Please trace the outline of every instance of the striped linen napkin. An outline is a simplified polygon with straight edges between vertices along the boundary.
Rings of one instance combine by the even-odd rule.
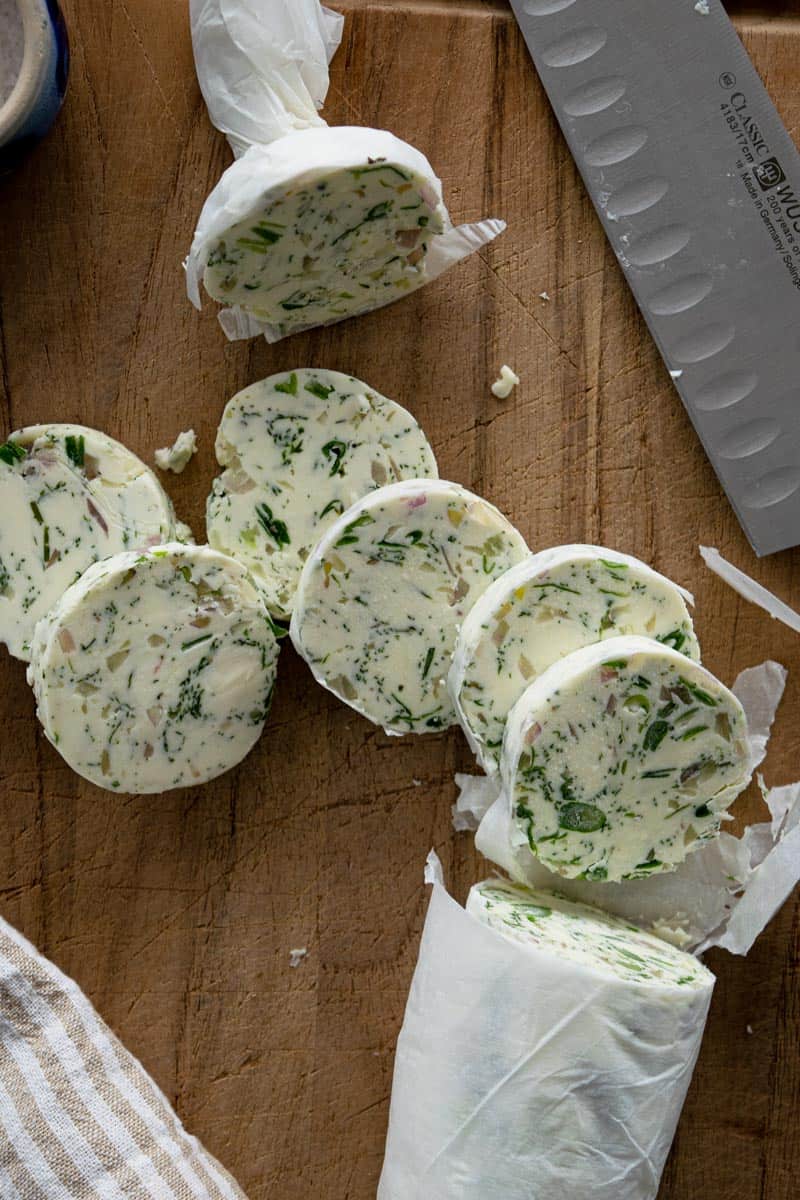
[[[244,1193],[227,1173],[184,1128],[163,1093],[107,1027],[79,988],[0,918],[0,1199],[5,1200],[245,1200]]]

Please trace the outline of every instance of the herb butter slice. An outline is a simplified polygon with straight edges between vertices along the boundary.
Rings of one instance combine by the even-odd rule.
[[[253,147],[228,169],[205,203],[187,262],[187,285],[191,300],[200,307],[200,279],[209,295],[227,307],[269,325],[271,340],[301,329],[337,321],[393,302],[429,281],[425,265],[433,243],[452,229],[443,199],[441,184],[424,155],[388,132],[357,127],[321,128],[297,131],[268,145]],[[500,227],[477,237],[476,246],[499,232]],[[453,262],[470,250],[460,246],[451,253]]]
[[[70,424],[50,424],[27,427],[14,433],[0,448],[0,638],[14,655],[27,661],[35,622],[44,615],[86,568],[97,560],[128,549],[144,548],[175,537],[175,515],[170,501],[152,471],[125,447],[97,430]]]
[[[370,160],[357,155],[351,165],[303,171],[265,192],[257,208],[230,228],[209,249],[203,279],[207,293],[222,304],[235,304],[286,332],[343,318],[392,301],[424,281],[424,265],[431,239],[445,231],[445,213],[435,181],[401,155]]]
[[[745,715],[737,698],[705,669],[675,650],[643,637],[621,637],[575,651],[549,668],[523,694],[509,713],[501,760],[503,790],[512,812],[512,838],[517,845],[528,844],[532,853],[551,870],[563,876],[618,881],[673,870],[692,851],[718,833],[728,807],[749,782],[751,770]]]
[[[243,561],[263,589],[271,612],[279,619],[290,617],[303,564],[324,531],[353,503],[378,487],[407,478],[437,478],[435,457],[419,425],[406,410],[350,376],[327,370],[301,369],[270,377],[243,390],[230,400],[223,413],[216,440],[216,455],[225,472],[216,480],[206,507],[209,544]]]
[[[318,681],[367,718],[394,734],[431,732],[454,724],[457,718],[445,684],[459,623],[491,582],[529,553],[522,537],[494,506],[453,482],[414,480],[382,487],[351,507],[324,535],[303,568],[291,625],[291,638]]]
[[[142,553],[126,552],[92,565],[35,628],[28,677],[36,696],[38,716],[50,741],[75,771],[98,786],[123,793],[153,793],[204,783],[240,763],[259,737],[268,713],[275,680],[278,648],[261,594],[243,566],[210,548],[171,543]]]
[[[670,987],[693,989],[713,986],[713,976],[696,958],[664,941],[653,933],[593,907],[546,890],[534,890],[500,879],[492,879],[473,886],[467,900],[466,911],[510,940],[536,950],[545,951],[626,983],[658,988]]]
[[[606,548],[586,545],[566,545],[534,554],[491,585],[465,618],[458,637],[448,685],[465,734],[482,767],[491,775],[498,771],[507,714],[525,689],[553,663],[579,648],[617,636],[633,634],[652,637],[697,661],[701,656],[686,602],[689,595],[639,560]]]

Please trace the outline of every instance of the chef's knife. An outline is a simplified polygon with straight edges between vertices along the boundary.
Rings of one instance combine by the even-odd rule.
[[[755,551],[762,556],[800,543],[800,155],[785,129],[719,0],[510,0],[540,76],[609,239],[698,434]]]

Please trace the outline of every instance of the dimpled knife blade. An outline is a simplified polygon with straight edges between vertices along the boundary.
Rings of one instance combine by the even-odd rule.
[[[607,235],[708,456],[757,555],[768,554],[800,543],[800,155],[785,129],[719,0],[510,0],[540,76]]]

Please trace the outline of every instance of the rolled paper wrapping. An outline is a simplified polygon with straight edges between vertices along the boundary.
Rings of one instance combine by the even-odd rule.
[[[135,1058],[125,1050],[77,985],[0,918],[0,1195],[6,1200],[142,1200],[246,1200],[243,1192],[223,1167],[184,1128],[167,1099]]]
[[[328,66],[340,43],[345,18],[311,0],[190,0],[190,23],[197,74],[212,123],[226,135],[236,157],[253,144],[265,144],[295,130],[326,124],[316,111],[321,108],[329,87]]]
[[[396,1055],[387,1146],[377,1200],[585,1200],[654,1200],[698,1054],[714,984],[713,976],[692,957],[598,911],[492,881],[474,888],[466,912],[446,893],[437,859],[431,856],[428,879],[434,886]]]
[[[460,622],[491,581],[528,554],[523,537],[493,505],[451,481],[407,480],[377,489],[346,511],[323,535],[303,567],[289,630],[295,647],[308,664],[316,679],[361,714],[393,734],[433,732],[455,724],[456,716],[445,683]]]
[[[671,870],[718,833],[731,803],[749,782],[752,768],[745,715],[738,699],[710,673],[684,655],[647,637],[618,637],[577,650],[552,665],[524,692],[509,713],[501,757],[502,798],[510,814],[513,845],[528,844],[531,853],[560,876],[613,881],[646,877]]]
[[[526,688],[552,664],[578,648],[629,633],[654,638],[699,661],[700,653],[687,605],[692,596],[638,559],[604,547],[588,545],[564,545],[536,553],[493,583],[464,619],[447,683],[463,729],[477,759],[488,774],[495,774],[499,767],[504,729],[509,712]]]
[[[441,185],[425,155],[386,131],[351,127],[329,128],[318,114],[328,88],[328,65],[341,36],[341,19],[314,0],[191,0],[192,37],[198,76],[213,122],[227,134],[238,159],[223,175],[204,204],[186,264],[188,296],[197,308],[201,306],[200,285],[221,304],[220,323],[231,340],[263,334],[270,342],[304,329],[330,324],[386,305],[419,288],[497,236],[506,227],[502,221],[488,220],[453,228],[442,195]]]
[[[0,449],[0,637],[14,656],[28,660],[34,627],[83,571],[98,560],[129,549],[143,549],[169,540],[177,534],[173,506],[153,472],[124,446],[97,430],[70,424],[46,424],[15,431]]]
[[[278,647],[262,595],[242,565],[210,548],[171,543],[146,552],[118,554],[90,567],[35,628],[28,677],[36,696],[37,714],[47,736],[72,769],[98,786],[123,793],[146,794],[202,784],[238,764],[255,744],[266,722],[276,676]]]
[[[441,184],[425,156],[387,131],[345,126],[323,127],[292,133],[266,146],[254,145],[225,172],[203,206],[186,265],[188,295],[197,308],[201,305],[200,286],[226,306],[219,318],[229,338],[249,337],[262,332],[270,342],[306,328],[329,324],[386,305],[424,285],[450,266],[494,238],[505,227],[502,222],[488,221],[453,229],[443,200]]]
[[[225,472],[216,480],[207,502],[207,526],[210,545],[244,562],[262,589],[271,612],[279,619],[289,618],[303,565],[321,536],[351,504],[380,486],[403,479],[437,477],[436,461],[426,437],[411,414],[360,381],[338,372],[318,369],[298,369],[260,381],[238,393],[226,405],[216,438],[216,455]]]

